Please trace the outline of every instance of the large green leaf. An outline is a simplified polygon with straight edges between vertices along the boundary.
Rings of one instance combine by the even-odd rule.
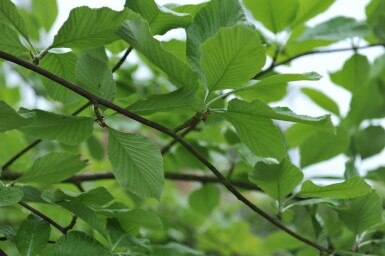
[[[16,245],[21,255],[31,256],[38,255],[39,253],[46,245],[50,236],[51,230],[50,225],[44,220],[34,215],[29,215],[27,219],[22,222],[16,235]]]
[[[1,1],[0,2],[0,23],[3,23],[13,28],[14,29],[28,41],[29,41],[29,38],[25,23],[24,22],[22,18],[18,12],[16,5],[9,0],[3,0]]]
[[[13,28],[10,27],[1,23],[0,24],[0,30],[2,34],[0,38],[0,49],[3,51],[16,56],[20,56],[27,55],[28,53],[28,49],[21,43],[18,35]]]
[[[367,86],[370,70],[370,65],[368,60],[366,56],[365,56],[356,53],[345,62],[342,69],[334,73],[330,73],[330,79],[335,83],[354,93],[354,92],[363,87]]]
[[[336,0],[321,0],[323,1],[317,0],[298,0],[299,4],[295,21],[291,24],[291,27],[294,27],[305,22],[306,21],[323,12],[329,8],[335,1]]]
[[[313,135],[321,131],[325,131],[324,127],[325,129],[326,127],[326,131],[330,133],[330,129],[327,129],[327,127],[319,126],[311,126],[306,124],[296,123],[288,128],[285,132],[285,137],[287,142],[290,147],[296,147],[301,145],[302,144],[309,138]]]
[[[81,87],[89,92],[109,101],[111,101],[115,98],[116,90],[116,85],[111,71],[108,67],[106,63],[99,59],[94,57],[89,54],[83,54],[79,59],[76,64],[76,80],[80,87]]]
[[[50,140],[57,140],[60,142],[67,144],[78,144],[87,139],[92,133],[94,120],[89,117],[84,117],[66,116],[40,110],[33,110],[28,113],[33,115],[33,119],[31,123],[19,129],[22,132],[29,135],[43,139]]]
[[[72,176],[81,170],[86,166],[86,162],[79,159],[79,156],[66,153],[52,153],[36,159],[32,167],[27,170],[18,180],[20,182],[33,182],[37,183],[46,184],[54,183],[62,181]]]
[[[172,92],[163,94],[153,95],[144,100],[141,99],[131,104],[127,109],[135,113],[142,115],[148,115],[159,112],[168,112],[176,110],[187,110],[194,111],[198,112],[203,110],[205,106],[202,100],[196,98],[193,92],[186,88],[181,88]]]
[[[293,22],[296,17],[297,12],[299,4],[297,0],[287,0],[283,1],[279,0],[243,0],[245,5],[251,12],[256,20],[262,22],[265,27],[274,33],[280,32],[289,26]]]
[[[21,189],[14,187],[5,187],[1,185],[0,186],[0,207],[11,205],[18,203],[24,197],[23,192]]]
[[[208,89],[211,91],[234,88],[250,80],[264,66],[266,58],[265,54],[265,50],[260,41],[258,32],[251,28],[243,24],[239,24],[228,28],[221,28],[216,35],[204,42],[200,47],[201,54],[200,65],[203,72]]]
[[[164,49],[159,41],[152,37],[148,22],[141,19],[136,20],[126,20],[120,28],[118,34],[133,47],[144,55],[149,61],[157,66],[167,74],[172,83],[179,87],[183,86],[187,87],[193,91],[196,91],[198,76],[188,65],[181,61],[171,53]]]
[[[337,127],[337,134],[332,134],[324,131],[320,131],[316,133],[311,136],[305,141],[300,145],[301,163],[301,167],[304,167],[325,160],[329,159],[337,155],[346,151],[349,146],[350,142],[350,138],[347,131],[342,127]]]
[[[140,14],[143,18],[147,20],[150,25],[151,31],[153,35],[163,34],[172,29],[176,28],[185,27],[189,25],[192,20],[192,16],[188,14],[175,12],[165,7],[158,7],[154,0],[148,0],[144,1],[140,0],[126,0],[125,6],[134,11]]]
[[[211,184],[207,184],[196,190],[191,193],[189,197],[189,204],[192,209],[197,212],[203,215],[204,216],[208,216],[215,208],[219,203],[220,199],[220,191],[217,186]]]
[[[249,179],[254,183],[261,187],[263,191],[275,199],[280,201],[284,199],[288,194],[292,192],[295,187],[302,181],[303,177],[303,173],[294,165],[287,159],[283,159],[279,164],[275,163],[268,163],[261,161],[257,162],[252,173],[250,174]]]
[[[301,91],[308,96],[311,100],[324,109],[329,111],[332,113],[333,113],[338,116],[340,115],[339,110],[337,103],[320,91],[310,88],[302,88]]]
[[[93,256],[97,255],[102,256],[110,256],[112,255],[102,244],[92,237],[83,232],[79,231],[72,231],[65,235],[61,236],[52,248],[48,255],[51,256],[75,255],[80,256]]]
[[[330,198],[341,199],[345,199],[357,197],[365,195],[371,192],[371,188],[361,177],[355,176],[343,182],[339,183],[332,184],[324,186],[319,186],[313,183],[312,181],[308,180],[304,182],[300,191],[296,195],[300,196],[311,197]]]
[[[92,9],[85,6],[72,9],[68,18],[64,23],[55,36],[54,41],[48,49],[57,48],[93,48],[111,43],[119,39],[119,37],[116,32],[123,21],[133,16],[132,12],[126,9],[120,12],[105,7],[97,9]]]
[[[190,26],[186,29],[187,39],[187,54],[189,62],[195,70],[200,71],[200,45],[217,33],[220,28],[225,27],[230,27],[238,23],[242,23],[247,22],[241,6],[238,0],[211,0],[198,12]]]
[[[384,149],[385,145],[385,129],[381,126],[369,126],[364,129],[359,131],[358,131],[354,137],[354,147],[356,151],[361,157],[363,159],[367,158],[379,153]]]
[[[48,53],[40,62],[40,66],[54,74],[63,78],[70,82],[75,82],[75,70],[77,58],[75,54],[71,52],[59,54]],[[64,104],[70,104],[75,102],[81,99],[79,95],[64,87],[59,85],[48,78],[42,77],[42,81],[44,85],[49,96],[53,99],[61,102]]]
[[[326,21],[326,22],[319,24],[312,28],[310,28],[304,32],[301,36],[297,38],[297,41],[303,41],[311,39],[327,40],[332,41],[337,41],[353,37],[362,37],[368,34],[370,30],[368,26],[364,23],[358,22],[353,18],[344,17],[336,17]]]
[[[340,220],[356,235],[360,234],[374,225],[380,223],[382,220],[382,213],[383,211],[382,206],[381,199],[374,190],[373,192],[368,194],[364,196],[351,199],[346,207],[342,207],[337,209]]]
[[[0,100],[0,132],[5,132],[9,130],[16,129],[26,125],[31,121],[27,119],[26,119],[21,116],[12,108],[7,104],[4,102]]]
[[[163,163],[162,156],[158,147],[145,137],[141,135],[124,133],[111,129],[109,130],[108,155],[113,168],[113,171],[117,181],[120,186],[127,189],[141,197],[146,198],[152,197],[159,199],[163,189],[164,179]]]

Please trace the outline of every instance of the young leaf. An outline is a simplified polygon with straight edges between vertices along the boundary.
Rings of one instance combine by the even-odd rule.
[[[345,199],[357,197],[362,196],[367,194],[371,192],[371,188],[361,177],[355,176],[343,182],[324,186],[319,186],[313,183],[312,181],[308,180],[304,182],[300,190],[297,194],[298,196],[311,197],[329,198],[340,199]]]
[[[97,9],[92,9],[85,6],[72,9],[68,18],[64,23],[55,36],[53,44],[47,49],[58,48],[78,48],[82,49],[89,48],[93,48],[111,43],[119,39],[119,38],[116,32],[123,21],[136,16],[133,13],[126,9],[120,12],[114,11],[105,7]]]
[[[26,119],[19,115],[16,111],[3,101],[0,100],[0,131],[1,133],[5,132],[9,130],[16,129],[26,125],[31,121],[27,119]]]
[[[209,90],[211,91],[234,88],[250,80],[264,66],[266,58],[265,54],[265,50],[260,41],[257,31],[243,24],[239,24],[228,28],[221,28],[216,35],[204,42],[200,47],[201,56],[200,65],[205,77],[205,81]]]
[[[61,77],[71,82],[75,82],[75,69],[77,58],[75,54],[71,52],[59,54],[48,53],[40,62],[40,66],[45,69],[56,75]],[[51,80],[42,76],[41,78],[44,86],[49,96],[53,99],[61,102],[66,105],[78,101],[82,98],[77,94],[64,87],[60,86]]]
[[[359,131],[358,131],[354,137],[354,146],[356,151],[361,157],[363,159],[370,157],[380,152],[384,149],[385,145],[385,129],[381,126],[369,126],[364,129]]]
[[[197,99],[192,91],[188,89],[183,87],[172,92],[163,94],[152,95],[148,98],[144,100],[141,99],[133,103],[126,108],[129,110],[140,115],[150,115],[154,113],[161,112],[168,112],[176,110],[187,110],[194,111],[198,112],[203,110],[205,106],[202,100]]]
[[[0,24],[0,30],[2,34],[0,38],[0,49],[3,51],[16,56],[23,56],[28,54],[28,49],[21,43],[18,35],[13,28],[10,27],[1,23]]]
[[[189,25],[193,18],[188,14],[175,12],[165,7],[158,7],[154,0],[149,0],[145,1],[139,0],[126,0],[125,7],[126,7],[140,14],[143,18],[147,20],[150,25],[151,31],[153,35],[161,35],[172,29],[181,27],[183,28]]]
[[[67,144],[78,144],[87,139],[92,134],[94,119],[89,117],[80,117],[61,115],[53,113],[40,110],[33,110],[28,113],[34,115],[33,120],[26,126],[19,128],[20,131],[26,134],[43,139],[52,140],[57,140],[60,142]]]
[[[3,0],[1,1],[0,2],[0,23],[3,23],[13,28],[29,42],[29,38],[25,23],[24,22],[22,18],[18,12],[16,5],[9,0]]]
[[[299,4],[295,21],[291,24],[291,27],[294,27],[305,22],[328,9],[335,1],[336,0],[325,0],[321,1],[315,0],[298,0]]]
[[[126,20],[120,28],[118,32],[119,36],[133,47],[144,55],[149,61],[157,66],[167,74],[171,82],[179,87],[184,86],[193,91],[197,89],[198,77],[196,73],[186,64],[181,61],[172,54],[164,49],[159,41],[152,37],[148,22],[141,19],[135,20]]]
[[[230,27],[236,24],[247,22],[241,6],[238,0],[211,0],[198,12],[190,26],[186,29],[187,39],[187,54],[189,62],[195,71],[200,71],[200,52],[199,48],[202,43],[216,34],[221,27]]]
[[[191,193],[189,197],[189,204],[192,209],[198,213],[203,214],[201,215],[208,216],[212,212],[219,203],[220,199],[220,191],[217,186],[209,184],[207,184],[196,190]]]
[[[61,236],[52,248],[48,255],[49,256],[75,255],[80,256],[89,256],[93,255],[106,256],[113,256],[102,244],[92,237],[83,232],[79,231],[72,231],[65,235]]]
[[[147,198],[151,197],[159,199],[163,188],[164,181],[163,160],[159,148],[144,136],[137,134],[133,134],[123,133],[109,128],[108,155],[117,181],[120,186],[129,190],[142,198]]]
[[[115,98],[116,90],[116,85],[111,72],[106,63],[101,60],[97,58],[92,57],[91,55],[86,53],[80,57],[76,64],[76,80],[80,87],[81,87],[89,92],[109,101],[111,101]]]
[[[72,176],[81,170],[86,166],[86,162],[80,160],[78,156],[66,153],[51,153],[35,160],[34,164],[17,180],[20,182],[34,182],[42,184],[49,184],[59,182],[64,180]]]
[[[309,88],[302,88],[301,91],[308,96],[311,100],[324,109],[331,112],[338,116],[340,115],[339,110],[337,103],[327,96],[320,91]]]
[[[344,17],[336,17],[329,20],[305,31],[301,36],[297,38],[297,41],[303,41],[311,39],[326,40],[333,41],[337,41],[353,37],[362,37],[368,34],[370,31],[369,27],[365,23],[357,22],[354,18]]]
[[[45,31],[49,32],[49,31],[54,23],[58,15],[58,5],[57,1],[49,1],[33,0],[32,2],[31,11],[34,16],[45,30]],[[40,14],[44,13],[44,15]]]
[[[292,21],[296,18],[297,11],[299,6],[297,0],[287,0],[283,1],[277,0],[244,0],[245,5],[251,12],[256,20],[262,22],[265,27],[274,33],[278,33],[288,27]]]
[[[44,220],[39,218],[34,215],[29,215],[27,219],[22,222],[16,235],[16,240],[15,238],[16,245],[21,255],[26,255],[30,256],[34,255],[38,255],[39,253],[46,245],[50,236],[51,230],[50,225]]]
[[[294,165],[287,159],[283,159],[279,164],[273,163],[266,163],[262,161],[257,162],[254,168],[254,171],[250,174],[249,179],[254,183],[261,187],[266,193],[275,199],[281,201],[302,181],[303,177],[303,173]]]
[[[24,195],[22,190],[18,188],[14,187],[5,187],[0,185],[0,207],[11,205],[18,203],[22,199]]]
[[[360,234],[374,225],[382,221],[382,206],[381,199],[375,191],[374,191],[364,196],[357,197],[350,200],[348,206],[344,207],[337,208],[339,218],[347,227],[350,230],[356,235]]]

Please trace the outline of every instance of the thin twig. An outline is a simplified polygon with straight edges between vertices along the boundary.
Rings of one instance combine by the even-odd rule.
[[[124,54],[119,60],[116,64],[112,69],[112,73],[116,72],[121,66],[125,61],[132,50],[134,48],[131,47],[127,48],[127,49]]]
[[[195,122],[180,134],[179,136],[183,138],[184,137],[189,133],[194,130],[196,130],[196,126],[198,125],[198,122]],[[176,140],[172,140],[172,141],[163,147],[161,148],[161,152],[163,155],[167,153],[171,148],[171,147],[177,143]]]
[[[65,227],[64,228],[65,233],[66,233],[70,230],[73,229],[73,228],[76,224],[77,220],[77,216],[73,216],[71,221],[70,224]]]

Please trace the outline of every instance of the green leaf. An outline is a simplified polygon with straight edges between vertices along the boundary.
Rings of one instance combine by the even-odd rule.
[[[28,49],[21,43],[18,35],[13,28],[10,27],[1,23],[0,24],[0,30],[2,34],[0,38],[0,49],[3,51],[16,56],[23,56],[28,54]]]
[[[22,222],[16,235],[16,245],[21,255],[25,255],[29,256],[38,255],[39,253],[46,245],[50,236],[51,230],[50,225],[44,220],[39,218],[34,215],[29,215],[27,219]]]
[[[71,52],[59,54],[48,53],[40,62],[40,66],[54,74],[63,78],[70,82],[75,82],[75,70],[77,58],[75,54]],[[51,98],[64,104],[70,104],[80,100],[81,98],[79,95],[49,79],[44,77],[41,77],[44,86],[48,94]]]
[[[368,34],[370,30],[368,26],[364,23],[358,22],[353,18],[344,17],[336,17],[329,20],[305,31],[301,36],[297,38],[297,41],[303,41],[311,39],[326,40],[333,41],[337,41],[353,37],[362,37]]]
[[[325,160],[329,159],[337,155],[346,151],[349,146],[350,142],[350,138],[348,133],[345,129],[341,127],[337,127],[337,132],[335,135],[324,131],[320,131],[315,134],[311,136],[304,142],[300,145],[301,163],[301,167],[304,167]]]
[[[149,61],[157,66],[168,75],[170,81],[179,87],[184,86],[194,91],[196,90],[197,86],[198,75],[186,64],[181,61],[171,53],[164,49],[159,41],[152,37],[149,27],[149,25],[147,21],[140,19],[138,20],[126,20],[120,28],[118,32],[119,36],[146,57]]]
[[[109,129],[108,155],[117,181],[120,186],[129,190],[142,198],[147,198],[151,197],[159,199],[164,186],[164,176],[162,156],[158,147],[145,137],[141,135],[124,133],[111,129]]]
[[[165,245],[156,245],[152,246],[153,251],[154,255],[161,256],[167,256],[171,255],[176,256],[201,256],[205,255],[204,253],[193,249],[186,246],[182,244],[180,244],[173,242],[171,242]]]
[[[354,147],[356,151],[361,157],[363,159],[370,157],[379,153],[384,149],[385,145],[385,129],[381,126],[369,126],[364,129],[357,132],[354,137]]]
[[[348,206],[335,209],[338,211],[339,218],[356,236],[367,230],[374,225],[380,223],[382,220],[382,206],[381,199],[374,190],[373,192],[361,197],[357,197],[350,200]]]
[[[8,225],[2,224],[0,224],[0,234],[2,234],[10,241],[14,243],[15,242],[16,234],[16,233],[13,227]]]
[[[161,35],[172,29],[177,28],[183,28],[189,25],[192,20],[192,16],[188,14],[175,12],[165,7],[158,7],[154,0],[149,0],[145,1],[139,0],[126,0],[125,6],[134,11],[140,14],[143,18],[147,20],[150,25],[151,31],[153,35]]]
[[[29,42],[28,32],[27,31],[26,26],[22,18],[18,12],[16,5],[9,0],[3,0],[1,1],[0,2],[0,23],[3,23],[13,28]]]
[[[34,115],[33,120],[26,126],[19,128],[20,131],[26,134],[43,139],[50,140],[57,140],[60,142],[67,144],[78,144],[87,139],[92,134],[94,119],[89,117],[80,117],[61,115],[53,113],[40,110],[33,110],[28,113]]]
[[[295,21],[291,24],[291,27],[294,27],[305,22],[310,19],[327,10],[335,1],[336,0],[321,0],[323,1],[315,0],[298,0],[299,4]]]
[[[321,131],[325,131],[325,127],[326,128],[326,132],[330,133],[330,129],[327,128],[329,127],[319,126],[311,126],[306,124],[296,123],[288,128],[285,132],[285,137],[287,142],[290,147],[296,147],[301,145],[302,144],[309,138],[313,135]],[[332,134],[334,134],[336,130],[333,130]]]
[[[257,162],[252,173],[250,174],[249,179],[254,183],[261,187],[263,191],[275,199],[280,201],[284,199],[288,194],[292,192],[295,187],[302,181],[303,177],[303,173],[294,165],[287,159],[283,159],[279,164],[273,163],[268,163],[261,161]]]
[[[192,209],[198,213],[202,214],[204,216],[208,216],[215,208],[219,203],[220,201],[220,191],[216,185],[208,184],[207,184],[192,192],[189,197],[189,204]]]
[[[377,181],[384,182],[385,184],[385,168],[384,166],[380,166],[374,170],[368,171],[365,177],[365,179],[369,179]]]
[[[111,72],[106,63],[99,59],[91,56],[90,54],[83,54],[79,59],[76,64],[76,80],[79,86],[91,93],[109,101],[111,101],[115,98],[116,90],[116,85]]]
[[[169,41],[161,42],[164,49],[169,52],[176,56],[178,59],[185,63],[187,63],[186,48],[186,42],[184,41],[173,39]]]
[[[58,15],[58,10],[57,1],[32,0],[32,5],[31,10],[34,15],[38,21],[45,30],[45,31],[49,32],[49,31],[54,23]],[[43,13],[45,15],[40,15]]]
[[[24,195],[22,190],[18,188],[14,187],[5,187],[0,185],[0,207],[11,205],[15,204],[22,200],[22,199]]]
[[[140,99],[126,108],[129,110],[140,115],[150,115],[154,113],[161,112],[169,112],[177,110],[186,110],[198,112],[203,110],[205,106],[202,100],[196,98],[193,92],[186,88],[181,88],[169,93],[154,95],[149,96],[148,98],[144,100]]]
[[[209,91],[234,88],[248,81],[258,73],[264,65],[266,60],[264,47],[262,45],[257,31],[243,24],[239,24],[228,28],[221,28],[216,35],[204,42],[200,47],[201,56],[200,65],[205,77],[205,81]]]
[[[105,7],[97,9],[92,9],[85,6],[72,9],[67,20],[64,23],[55,36],[53,44],[47,49],[58,48],[78,48],[82,49],[89,48],[93,48],[111,43],[119,39],[119,38],[116,32],[124,20],[137,16],[133,14],[133,13],[126,9],[120,12],[115,11]]]
[[[99,242],[92,237],[83,232],[79,231],[72,231],[65,235],[61,236],[52,248],[48,255],[49,256],[77,255],[78,256],[93,256],[97,255],[102,256],[111,256],[112,254]]]
[[[252,13],[254,18],[259,21],[268,29],[274,33],[280,32],[289,26],[291,22],[295,19],[299,5],[297,0],[287,0],[283,1],[277,0],[243,0],[244,4]]]
[[[16,111],[3,101],[0,100],[0,131],[1,133],[5,132],[9,130],[16,129],[26,125],[31,121],[27,119],[26,119],[19,115]]]
[[[361,177],[355,176],[343,182],[339,183],[332,184],[324,186],[319,186],[315,184],[309,180],[305,181],[302,186],[300,191],[296,194],[299,196],[310,197],[329,198],[340,199],[345,199],[357,197],[365,195],[371,192],[371,188]]]
[[[103,145],[101,143],[95,136],[90,136],[92,137],[89,137],[87,141],[86,141],[89,152],[93,158],[94,158],[97,160],[103,160],[105,154],[105,150]]]
[[[189,63],[190,63],[195,71],[200,71],[200,51],[199,47],[208,39],[215,35],[219,30],[220,28],[232,26],[239,23],[245,23],[246,19],[241,6],[238,0],[211,0],[198,12],[190,26],[186,29],[187,39],[187,54]]]
[[[330,78],[333,82],[354,93],[361,88],[367,86],[370,70],[370,65],[367,57],[356,53],[345,62],[342,69],[334,73],[330,73]]]
[[[56,190],[52,195],[51,202],[59,204],[67,201],[79,203],[83,205],[92,206],[96,206],[100,207],[110,202],[114,199],[112,195],[103,187],[98,187],[88,191],[80,193],[76,193],[68,191],[65,191],[61,189]]]
[[[64,180],[72,176],[81,170],[86,166],[85,162],[80,160],[78,156],[66,153],[52,153],[36,159],[32,167],[27,170],[18,180],[20,182],[34,182],[44,184],[49,184],[59,182]]]
[[[340,115],[339,108],[337,104],[337,103],[320,91],[309,88],[302,88],[301,91],[308,96],[311,100],[324,109],[338,116]]]

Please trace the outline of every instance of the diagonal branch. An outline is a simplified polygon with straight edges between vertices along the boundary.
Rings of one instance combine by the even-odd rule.
[[[113,110],[123,115],[168,135],[185,147],[189,152],[209,169],[210,169],[219,180],[231,193],[252,210],[280,229],[299,240],[318,250],[322,253],[324,252],[333,253],[333,251],[319,244],[304,237],[288,228],[271,216],[255,205],[245,197],[233,186],[231,182],[224,177],[218,169],[213,165],[200,153],[181,137],[168,128],[155,122],[149,120],[129,111],[95,95],[68,81],[29,62],[4,52],[0,51],[0,58],[14,63],[24,67],[46,77],[47,78],[58,83],[63,86],[84,97],[93,103],[97,103]]]

